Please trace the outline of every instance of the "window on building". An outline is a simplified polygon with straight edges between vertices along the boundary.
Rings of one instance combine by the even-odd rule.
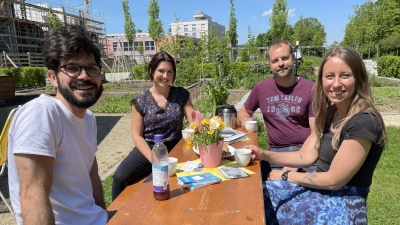
[[[194,31],[192,34],[193,39],[194,38],[196,38],[196,33]]]
[[[128,51],[128,52],[132,50],[131,45],[130,47],[129,42],[123,42],[124,47],[124,51]]]
[[[113,51],[116,52],[117,50],[118,42],[113,42]]]
[[[196,25],[194,25],[196,24],[192,25],[192,31],[196,31]]]
[[[188,33],[184,33],[184,36],[189,36]]]
[[[140,43],[142,43],[142,47],[143,45],[142,41],[134,41],[134,48],[137,52],[139,47],[140,47]]]
[[[187,32],[188,30],[188,25],[184,25],[184,31]]]
[[[155,50],[154,43],[154,41],[145,41],[145,50]]]
[[[201,24],[201,30],[205,30],[205,24]]]

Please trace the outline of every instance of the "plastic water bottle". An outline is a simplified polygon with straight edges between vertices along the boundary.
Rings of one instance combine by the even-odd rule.
[[[156,200],[164,200],[168,199],[170,195],[170,191],[168,171],[168,151],[166,147],[163,143],[163,135],[155,135],[154,140],[155,144],[152,150],[152,156],[151,154],[152,162],[152,167],[153,189],[153,195]]]

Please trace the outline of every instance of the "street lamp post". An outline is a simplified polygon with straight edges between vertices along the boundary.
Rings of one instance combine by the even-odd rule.
[[[218,54],[216,55],[217,59],[218,63],[219,61],[218,68],[219,76],[222,76],[221,69],[221,65],[223,62],[223,56],[221,54]]]
[[[295,52],[296,50],[295,61],[295,73],[297,76],[298,63],[297,61],[298,55],[297,56],[298,52],[299,41],[296,41],[296,48]]]

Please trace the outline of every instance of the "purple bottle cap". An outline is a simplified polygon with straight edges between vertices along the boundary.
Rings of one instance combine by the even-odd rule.
[[[162,142],[163,140],[163,135],[161,134],[157,134],[155,135],[154,136],[154,142]]]

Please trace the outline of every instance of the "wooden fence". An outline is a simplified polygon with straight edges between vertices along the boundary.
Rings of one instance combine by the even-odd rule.
[[[42,67],[44,66],[43,62],[43,58],[41,54],[39,53],[28,53],[30,52],[24,53],[17,53],[15,54],[11,53],[7,53],[3,51],[0,58],[0,67],[6,68],[9,67],[13,67],[17,68],[22,67]]]

